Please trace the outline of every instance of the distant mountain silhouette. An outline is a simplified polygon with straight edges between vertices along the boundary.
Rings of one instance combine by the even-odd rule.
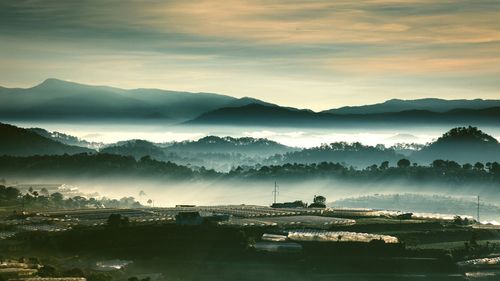
[[[174,162],[178,164],[190,166],[203,167],[220,171],[229,171],[233,166],[248,165],[254,165],[259,163],[269,156],[298,150],[266,139],[221,137],[215,136],[208,136],[195,141],[189,141],[177,142],[170,144],[156,144],[142,140],[133,140],[121,142],[107,146],[101,149],[99,153],[115,154],[125,156],[133,156],[137,161],[146,155],[157,160]]]
[[[93,152],[93,150],[81,147],[67,145],[42,136],[33,131],[6,124],[0,123],[0,155],[22,156],[39,155],[51,155],[72,154],[88,152]]]
[[[131,156],[138,158],[148,155],[161,159],[170,153],[175,153],[181,155],[192,155],[201,153],[206,154],[218,154],[225,153],[234,154],[257,155],[263,156],[284,153],[296,150],[296,149],[278,143],[267,139],[246,137],[239,138],[211,136],[207,136],[195,141],[185,141],[159,145],[143,140],[132,140],[119,142],[105,147],[100,150],[101,153],[117,154]]]
[[[234,125],[261,126],[317,126],[342,125],[371,124],[393,124],[422,123],[427,124],[431,122],[434,124],[439,123],[453,125],[481,123],[491,123],[498,124],[500,121],[500,107],[496,107],[480,109],[455,109],[445,112],[434,112],[426,110],[410,110],[397,112],[364,114],[344,114],[316,113],[309,110],[303,110],[286,108],[277,106],[268,106],[260,104],[250,104],[239,107],[229,107],[217,109],[203,114],[192,120],[185,123],[188,124]]]
[[[187,122],[187,124],[202,124],[255,125],[307,125],[312,123],[310,122],[320,121],[333,120],[329,114],[316,113],[309,110],[301,110],[275,106],[270,106],[254,103],[239,107],[226,107],[207,112],[192,120]]]
[[[479,128],[468,126],[470,127],[460,127],[452,129],[433,142],[423,148],[419,151],[412,154],[412,158],[418,161],[432,161],[436,159],[451,160],[463,163],[487,162],[500,161],[500,144],[496,139],[478,129]]]
[[[389,161],[390,164],[395,165],[397,161],[405,157],[401,154],[398,154],[392,149],[381,146],[367,146],[360,143],[354,143],[336,142],[338,143],[324,144],[318,147],[309,148],[301,150],[273,156],[266,160],[266,164],[270,164],[279,165],[287,163],[299,163],[308,164],[325,162],[342,163],[346,164],[346,166],[354,166],[360,168],[364,168],[374,164],[378,165],[384,161]]]
[[[378,104],[338,108],[320,112],[277,105],[249,97],[237,98],[229,96],[210,93],[200,93],[180,92],[155,89],[135,89],[129,90],[105,86],[94,86],[53,79],[48,79],[34,87],[25,89],[0,87],[0,117],[4,120],[60,120],[75,121],[82,120],[93,121],[113,120],[138,121],[145,120],[165,123],[214,124],[288,126],[328,126],[333,124],[350,126],[360,122],[373,123],[438,122],[454,125],[473,124],[481,125],[500,121],[500,100],[446,100],[433,98],[413,100],[404,100],[394,99]]]
[[[51,139],[55,141],[57,141],[67,145],[84,147],[92,149],[95,149],[100,147],[103,146],[103,143],[89,142],[85,140],[77,138],[77,137],[55,131],[51,132],[41,128],[28,128],[27,130],[34,132],[46,138]]]
[[[434,98],[425,98],[423,99],[408,100],[392,99],[382,103],[359,106],[347,106],[323,111],[324,113],[343,114],[368,114],[383,113],[398,112],[412,110],[424,110],[436,112],[446,112],[455,109],[480,109],[494,107],[500,107],[500,100],[485,100],[481,99],[467,100],[465,99],[449,100]]]
[[[4,88],[0,89],[0,118],[23,119],[27,120],[54,119],[58,118],[95,120],[108,119],[151,119],[181,121],[193,118],[207,111],[229,105],[233,102],[243,105],[246,100],[239,100],[233,97],[208,93],[198,93],[180,92],[152,89],[138,89],[128,90],[104,86],[92,86],[54,79],[48,79],[34,87],[26,89],[12,89]]]
[[[266,102],[264,101],[249,97],[245,97],[234,100],[228,103],[225,107],[239,107],[248,105],[253,104],[258,104],[266,106],[278,107],[279,105],[271,103]]]
[[[102,153],[115,154],[127,156],[132,156],[137,159],[139,159],[145,156],[151,156],[157,159],[164,159],[165,154],[164,150],[160,147],[151,142],[143,140],[129,140],[110,145],[103,148],[98,152]]]
[[[264,156],[284,153],[296,150],[295,148],[292,148],[267,139],[246,137],[238,138],[228,137],[208,136],[195,141],[187,141],[175,143],[165,149],[168,151],[179,153],[236,153],[250,155],[255,155]]]

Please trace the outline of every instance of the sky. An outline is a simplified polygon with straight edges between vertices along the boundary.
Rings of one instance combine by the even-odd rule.
[[[342,106],[374,103],[393,98],[412,99],[427,97],[455,98],[500,98],[500,0],[355,0],[351,1],[249,0],[200,1],[72,0],[0,0],[0,85],[6,87],[32,87],[49,77],[89,84],[106,85],[124,88],[155,88],[184,91],[220,93],[237,97],[249,96],[288,106],[321,110]]]

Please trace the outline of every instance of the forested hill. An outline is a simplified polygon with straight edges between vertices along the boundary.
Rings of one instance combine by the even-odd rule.
[[[390,165],[396,165],[397,161],[404,157],[393,149],[382,146],[369,146],[358,143],[335,142],[337,143],[325,144],[320,146],[287,153],[279,155],[275,155],[267,159],[266,163],[271,164],[298,163],[303,163],[308,164],[326,162],[333,162],[344,163],[348,166],[354,166],[359,168],[363,168],[375,164],[379,164],[384,161],[388,161]]]
[[[66,134],[54,131],[50,132],[42,128],[29,128],[26,130],[29,130],[38,134],[39,135],[52,140],[68,145],[84,147],[92,149],[98,148],[104,145],[101,143],[91,142]]]
[[[412,150],[402,146],[386,147],[382,145],[371,146],[358,143],[337,142],[310,148],[297,148],[284,145],[268,139],[244,137],[240,138],[212,136],[204,137],[198,140],[167,143],[154,143],[143,140],[131,140],[117,143],[101,148],[99,152],[85,147],[64,144],[54,139],[60,139],[72,143],[78,143],[85,146],[94,145],[71,136],[59,133],[55,134],[41,129],[25,129],[6,124],[0,123],[0,155],[22,156],[39,155],[53,155],[87,153],[103,153],[127,156],[132,156],[137,160],[145,156],[161,161],[171,162],[185,166],[212,169],[225,172],[239,166],[280,165],[290,163],[309,164],[325,162],[340,163],[347,167],[352,166],[359,169],[374,166],[395,166],[400,159],[407,158],[413,163],[429,165],[435,160],[451,161],[461,165],[467,164],[474,165],[477,161],[486,164],[500,161],[500,143],[493,137],[475,127],[459,127],[451,129],[435,141],[421,147],[417,147]]]
[[[206,136],[196,141],[187,141],[175,143],[165,149],[170,152],[185,153],[239,153],[249,155],[255,155],[266,156],[284,153],[291,151],[298,150],[295,148],[289,147],[271,140],[260,138],[243,137],[241,138],[210,136]]]
[[[157,159],[162,159],[165,157],[165,153],[164,149],[158,146],[151,142],[143,140],[131,140],[119,142],[115,144],[109,145],[101,149],[100,153],[114,154],[126,156],[132,156],[138,160],[144,156],[149,156],[153,157]]]
[[[493,137],[485,133],[478,128],[469,126],[470,127],[462,127],[454,128],[444,134],[435,141],[429,144],[420,150],[412,154],[412,158],[418,161],[423,161],[427,162],[432,161],[435,159],[452,160],[462,163],[489,162],[500,161],[500,143]]]
[[[66,154],[73,154],[85,152],[93,152],[93,150],[87,148],[76,146],[72,146],[64,144],[42,136],[33,131],[6,124],[0,123],[0,155],[28,156],[29,155],[43,155]]]

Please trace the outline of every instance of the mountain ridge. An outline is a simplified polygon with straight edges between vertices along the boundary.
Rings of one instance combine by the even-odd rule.
[[[449,100],[438,98],[423,98],[419,99],[408,100],[400,99],[391,99],[384,102],[372,104],[356,106],[347,106],[321,111],[323,113],[346,114],[359,114],[382,113],[396,112],[415,109],[427,110],[437,112],[445,112],[456,108],[467,109],[476,109],[489,107],[500,106],[500,100],[484,99],[453,99]]]
[[[305,110],[292,110],[282,107],[271,107],[259,104],[251,104],[240,107],[234,107],[220,108],[204,113],[196,118],[185,122],[185,124],[194,125],[202,124],[221,125],[252,125],[301,126],[318,126],[348,124],[357,124],[364,123],[368,124],[385,123],[427,123],[427,122],[457,125],[483,123],[493,123],[497,124],[500,120],[500,107],[495,107],[479,109],[463,109],[459,108],[444,112],[435,112],[427,110],[420,110],[416,109],[396,112],[379,113],[369,114],[349,114],[349,115],[318,112],[313,112]]]
[[[16,120],[40,120],[64,118],[68,120],[117,119],[128,120],[141,119],[177,122],[191,119],[207,111],[225,106],[240,99],[230,96],[211,93],[200,93],[182,92],[154,89],[122,89],[113,87],[89,85],[50,78],[33,87],[20,89],[16,88],[7,88],[0,91],[0,118]],[[239,103],[245,104],[244,100]]]
[[[463,99],[450,100],[435,98],[428,98],[412,100],[392,99],[381,103],[357,106],[350,106],[316,112],[309,109],[300,109],[267,102],[248,96],[240,98],[215,93],[175,91],[150,88],[124,89],[103,85],[91,85],[70,81],[66,81],[54,78],[48,78],[41,83],[30,88],[10,88],[0,87],[0,118],[7,120],[57,120],[63,118],[67,120],[143,120],[165,122],[173,124],[188,122],[198,119],[219,110],[257,105],[273,108],[281,113],[273,115],[277,118],[288,118],[297,119],[300,114],[302,119],[307,115],[306,120],[301,120],[306,126],[308,122],[318,122],[318,116],[326,117],[334,115],[336,120],[343,120],[347,115],[351,120],[362,119],[380,119],[382,115],[394,114],[405,111],[407,115],[414,111],[429,111],[425,114],[445,113],[452,110],[481,110],[500,107],[500,100],[475,99],[471,100]],[[287,120],[272,120],[265,118],[262,122],[279,125]],[[328,125],[324,119],[319,122]],[[239,115],[249,114],[241,111]],[[270,112],[264,112],[269,117]],[[246,123],[251,123],[248,117]]]
[[[8,124],[0,123],[0,155],[22,156],[41,155],[58,155],[67,154],[88,153],[95,152],[94,150],[78,146],[67,145],[57,141],[45,137],[34,131],[13,126]]]

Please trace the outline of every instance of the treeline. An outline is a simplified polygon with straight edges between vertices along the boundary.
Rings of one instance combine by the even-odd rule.
[[[39,210],[70,209],[93,208],[138,208],[143,206],[132,197],[124,197],[120,199],[110,199],[106,198],[98,199],[92,197],[88,198],[83,196],[76,196],[65,198],[62,193],[59,192],[49,193],[47,189],[43,188],[39,190],[35,190],[31,188],[24,194],[17,188],[9,186],[0,185],[0,205],[5,206],[21,206],[28,210]]]
[[[93,176],[103,176],[111,174],[118,175],[141,176],[163,176],[176,179],[186,179],[195,177],[199,172],[193,170],[185,166],[178,165],[171,162],[165,162],[152,159],[148,156],[143,157],[138,160],[131,156],[124,156],[112,154],[91,154],[83,153],[71,155],[66,154],[62,155],[51,155],[22,157],[8,156],[0,156],[0,174],[11,175],[15,175],[26,174],[34,176],[74,176],[78,177]],[[203,173],[206,177],[210,175],[210,171]]]
[[[477,163],[471,164],[467,163],[462,165],[454,161],[434,160],[430,166],[422,166],[403,158],[397,161],[397,166],[390,166],[388,161],[369,166],[364,169],[359,169],[339,163],[326,162],[306,164],[295,163],[291,164],[273,165],[238,166],[225,173],[203,168],[194,169],[169,162],[163,162],[146,157],[136,160],[132,157],[104,154],[78,154],[76,155],[48,156],[16,157],[8,156],[0,156],[0,176],[6,177],[13,176],[22,177],[35,176],[60,176],[93,178],[97,177],[116,176],[121,178],[132,177],[139,177],[175,180],[239,179],[249,179],[253,180],[266,179],[279,179],[300,180],[325,178],[372,182],[377,181],[402,180],[419,181],[438,181],[456,184],[479,183],[500,183],[500,166],[497,162]]]
[[[295,151],[282,154],[277,154],[265,160],[265,164],[303,163],[305,164],[318,163],[334,159],[335,162],[344,163],[358,167],[365,167],[372,164],[376,161],[380,161],[380,159],[386,160],[394,163],[404,156],[392,148],[387,148],[383,145],[372,146],[364,145],[358,142],[351,143],[343,142],[335,142],[337,143],[326,144],[316,147],[303,149],[299,151]]]
[[[454,161],[436,160],[429,166],[423,166],[413,163],[406,159],[400,159],[396,167],[390,167],[388,161],[384,161],[379,165],[374,164],[364,169],[356,169],[352,167],[348,167],[338,163],[325,162],[308,164],[290,164],[253,167],[245,169],[240,167],[233,170],[228,175],[235,177],[258,179],[270,179],[277,178],[298,180],[308,178],[332,178],[364,182],[369,182],[399,180],[406,180],[414,182],[429,182],[434,181],[445,182],[458,185],[470,183],[496,184],[500,183],[500,165],[496,162],[468,164],[461,165]]]

